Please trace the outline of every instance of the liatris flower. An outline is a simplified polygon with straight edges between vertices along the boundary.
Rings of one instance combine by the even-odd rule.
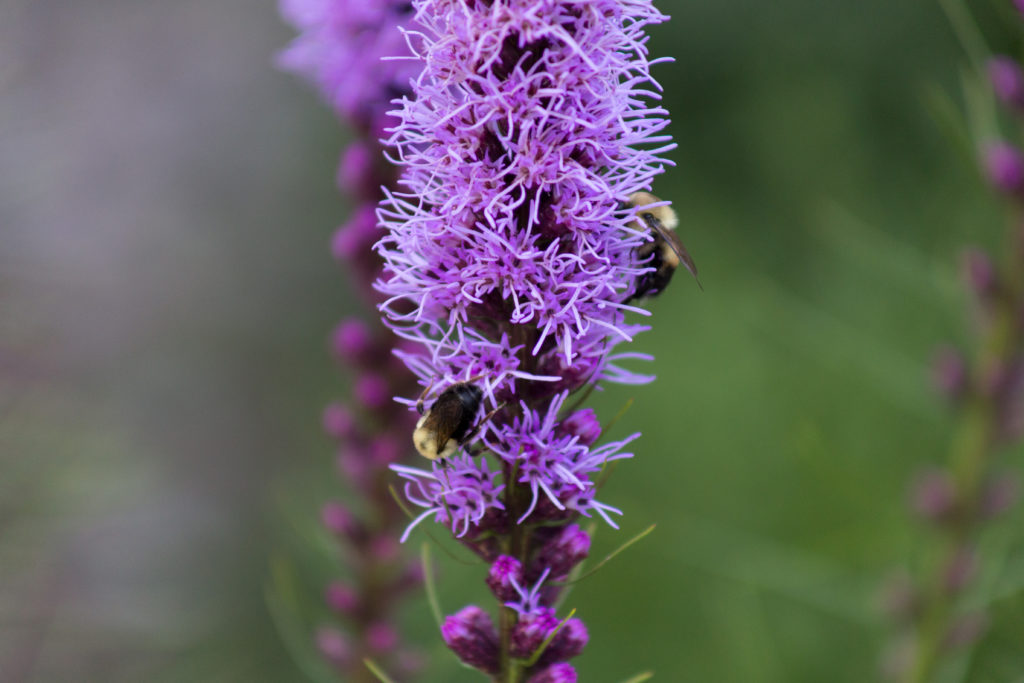
[[[339,323],[331,339],[332,353],[353,372],[353,401],[328,405],[323,418],[324,430],[339,442],[338,467],[362,502],[359,514],[337,502],[325,505],[322,520],[342,546],[350,579],[334,581],[325,591],[326,602],[347,628],[324,627],[317,633],[317,644],[324,657],[335,666],[343,680],[361,682],[376,680],[362,662],[370,656],[397,681],[415,670],[415,655],[401,647],[392,619],[398,600],[420,582],[420,567],[407,565],[398,548],[402,517],[390,495],[387,467],[413,451],[405,439],[396,440],[394,430],[412,429],[412,420],[390,397],[414,390],[409,377],[392,353],[402,342],[382,326],[353,318]],[[408,92],[418,66],[409,60],[385,60],[404,51],[402,29],[411,19],[411,7],[405,2],[392,1],[364,2],[352,0],[282,0],[281,11],[302,33],[280,56],[280,64],[315,83],[343,120],[357,131],[357,138],[344,153],[338,170],[339,187],[357,203],[349,223],[338,230],[331,247],[370,306],[379,302],[371,284],[380,275],[381,261],[370,248],[376,239],[375,206],[382,196],[381,186],[395,183],[395,171],[385,162],[378,138],[393,121],[387,114],[390,99]]]
[[[386,299],[381,306],[387,326],[412,345],[398,353],[426,390],[418,407],[425,411],[416,448],[431,459],[461,448],[429,469],[393,465],[410,503],[423,509],[405,534],[427,519],[446,526],[465,545],[491,564],[485,581],[499,601],[497,620],[475,605],[446,618],[443,639],[462,661],[502,681],[575,681],[575,671],[565,661],[581,653],[588,635],[579,619],[559,620],[554,607],[564,580],[589,552],[590,538],[573,521],[597,516],[614,528],[619,510],[599,500],[595,476],[615,460],[631,457],[623,448],[638,435],[597,446],[601,428],[593,411],[570,409],[571,394],[601,381],[643,383],[652,379],[620,367],[621,360],[647,357],[614,350],[646,327],[625,322],[626,312],[645,313],[628,304],[640,278],[655,268],[636,252],[653,238],[626,203],[631,194],[648,189],[666,162],[658,156],[669,149],[664,109],[644,101],[658,98],[647,60],[645,26],[665,20],[647,0],[494,0],[485,4],[451,0],[417,0],[409,43],[423,68],[410,96],[401,99],[389,143],[403,176],[378,209],[379,220],[388,231],[376,248],[387,264],[377,286]],[[479,388],[460,403],[447,389],[461,381]],[[477,415],[477,395],[487,416]]]
[[[933,528],[942,542],[932,566],[927,566],[915,583],[903,577],[889,602],[901,632],[892,674],[908,683],[924,683],[940,679],[947,653],[970,645],[982,636],[989,618],[973,606],[969,594],[985,558],[978,553],[978,539],[991,520],[1014,504],[1017,480],[1001,472],[997,460],[1006,447],[1020,442],[1024,425],[1024,323],[1020,313],[1024,308],[1024,231],[1020,228],[1024,209],[1024,159],[1016,146],[1003,141],[986,147],[981,164],[994,188],[1010,201],[1010,247],[1003,252],[1004,262],[999,266],[983,249],[967,249],[963,261],[964,282],[972,297],[975,310],[973,331],[977,339],[973,358],[946,346],[936,357],[935,384],[959,413],[959,435],[954,440],[949,463],[920,472],[911,489],[911,508],[918,518]],[[1020,115],[1024,85],[1019,64],[1005,57],[989,62],[989,76],[995,93],[1011,115]]]

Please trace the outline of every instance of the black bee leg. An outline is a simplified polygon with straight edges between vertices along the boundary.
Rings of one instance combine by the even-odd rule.
[[[464,447],[466,453],[472,457],[480,456],[486,450],[482,448],[474,449],[466,448],[466,444],[470,443],[480,431],[483,426],[487,422],[498,412],[507,405],[503,403],[485,415],[463,438],[461,442]]]
[[[424,406],[425,398],[429,393],[433,386],[435,380],[431,380],[431,381],[421,394],[417,400],[416,404],[416,408],[419,414],[422,415],[425,413]]]

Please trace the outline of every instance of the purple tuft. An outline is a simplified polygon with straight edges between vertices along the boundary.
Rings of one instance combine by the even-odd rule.
[[[535,569],[532,573],[538,575],[545,570],[549,570],[553,577],[562,578],[568,575],[571,570],[588,556],[590,547],[590,536],[576,524],[572,524],[561,530],[560,534],[549,541],[541,548],[533,565]]]
[[[1020,490],[1020,484],[1015,474],[1004,473],[995,476],[988,482],[982,493],[981,506],[982,514],[989,519],[997,517],[1013,507],[1019,498]]]
[[[538,662],[542,666],[548,663],[567,660],[575,657],[581,654],[589,640],[589,635],[585,626],[579,618],[570,618],[557,634]]]
[[[371,410],[378,410],[387,406],[391,403],[391,386],[385,377],[372,372],[367,372],[357,378],[353,392],[356,398],[367,408]]]
[[[500,555],[493,562],[486,581],[492,592],[502,603],[514,600],[517,596],[516,585],[521,585],[523,578],[522,565],[518,559],[507,555]]]
[[[985,151],[984,163],[989,180],[997,189],[1006,194],[1015,195],[1024,192],[1024,158],[1016,147],[1007,143],[1001,142],[990,145]]]
[[[595,443],[601,435],[601,425],[595,411],[591,408],[585,408],[576,411],[562,421],[560,427],[563,432],[571,436],[576,436],[582,445],[589,446]]]
[[[1013,108],[1018,109],[1024,108],[1024,75],[1019,64],[1011,58],[1004,56],[999,56],[990,60],[988,64],[988,73],[994,92],[1001,102]]]
[[[933,384],[940,393],[951,400],[958,400],[962,398],[968,386],[968,373],[966,363],[962,354],[957,350],[949,346],[943,346],[936,351],[933,357],[932,370]]]
[[[366,642],[371,651],[378,653],[391,651],[398,645],[398,635],[393,626],[384,622],[378,622],[371,625],[366,632]]]
[[[328,502],[322,507],[321,518],[324,526],[335,535],[352,539],[360,539],[366,534],[362,526],[345,506],[336,502]]]
[[[340,581],[335,581],[330,584],[326,590],[326,594],[325,598],[328,605],[337,612],[343,614],[353,614],[358,610],[360,602],[359,595],[352,586]]]
[[[918,516],[927,521],[936,522],[946,522],[955,514],[957,507],[957,494],[955,482],[950,474],[944,470],[933,468],[920,472],[911,486],[911,507]]]
[[[355,418],[347,407],[339,403],[330,403],[325,407],[322,418],[323,431],[333,438],[340,440],[347,440],[356,434],[356,425]]]
[[[569,664],[565,662],[561,662],[552,665],[534,675],[529,679],[528,683],[577,683],[577,675],[575,669]]]
[[[352,659],[351,645],[342,633],[336,629],[328,627],[321,627],[316,634],[316,645],[322,656],[338,668],[343,668],[349,665]]]
[[[511,635],[511,653],[513,657],[524,659],[531,658],[538,649],[550,635],[552,635],[559,624],[554,608],[546,607],[538,607],[531,611],[520,615]]]
[[[344,362],[353,365],[358,365],[365,362],[369,352],[373,346],[373,339],[368,325],[362,320],[358,318],[347,318],[337,325],[332,336],[332,344],[335,355]]]

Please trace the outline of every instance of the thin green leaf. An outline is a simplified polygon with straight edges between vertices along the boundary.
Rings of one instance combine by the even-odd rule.
[[[647,671],[636,675],[630,678],[622,683],[642,683],[651,679],[654,677],[654,672]]]
[[[615,557],[651,533],[656,528],[656,524],[652,524],[644,530],[623,544],[618,548],[604,558],[593,568],[575,579],[562,582],[554,582],[554,585],[565,586],[572,585],[587,578],[597,572],[606,564]]]
[[[962,286],[955,270],[937,262],[926,253],[908,242],[898,238],[893,233],[874,226],[863,220],[846,207],[830,202],[821,207],[817,224],[819,228],[817,234],[839,258],[860,265],[875,277],[884,277],[886,286],[898,287],[919,299],[921,306],[931,306],[939,310],[948,310],[963,301]],[[974,164],[973,146],[969,163]]]
[[[371,658],[365,658],[363,661],[368,670],[376,676],[381,683],[395,683],[391,678],[387,676],[379,666]]]
[[[878,619],[871,608],[871,596],[876,589],[877,579],[853,573],[818,556],[725,525],[690,517],[684,530],[678,533],[673,544],[666,548],[676,561],[715,576],[732,580],[768,593],[782,596],[852,623],[874,625]]]
[[[982,34],[963,0],[939,0],[939,3],[947,17],[961,45],[975,69],[980,72],[984,67],[987,57],[990,53]]]
[[[311,635],[303,629],[299,613],[299,595],[296,587],[293,569],[287,561],[281,557],[271,557],[270,578],[264,589],[264,597],[275,628],[292,659],[309,680],[319,683],[332,683],[335,679],[326,666],[322,658],[316,653]]]
[[[936,83],[926,85],[922,95],[923,105],[935,123],[936,127],[952,142],[952,146],[958,153],[962,162],[969,166],[976,163],[976,150],[969,131],[969,126],[962,108],[944,88]]]
[[[421,555],[424,574],[424,581],[428,602],[436,622],[439,630],[440,630],[443,624],[443,616],[436,590],[436,586],[434,581],[433,568],[430,555],[430,547],[428,543],[424,542],[421,547]]]
[[[977,69],[973,70],[963,69],[961,75],[961,80],[965,101],[967,118],[970,132],[976,150],[979,145],[1000,137],[998,116],[996,104],[993,93],[987,79],[979,78]]]
[[[610,421],[606,425],[602,427],[602,433],[607,433],[619,420],[623,418],[628,411],[632,406],[634,402],[634,398],[630,397],[616,415],[612,417]]]
[[[569,613],[559,624],[554,630],[542,643],[529,659],[523,664],[524,668],[532,667],[539,659],[547,648],[567,622],[574,616],[576,610],[574,607]]]

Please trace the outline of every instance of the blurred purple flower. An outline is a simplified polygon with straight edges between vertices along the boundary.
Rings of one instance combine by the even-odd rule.
[[[412,3],[389,0],[281,0],[281,13],[301,34],[279,56],[279,65],[302,76],[317,86],[329,104],[343,117],[377,132],[387,125],[386,113],[390,101],[408,90],[410,81],[421,69],[417,63],[408,59],[388,59],[408,53],[401,28],[409,23]]]
[[[1002,192],[1015,195],[1024,191],[1024,158],[1016,147],[1004,142],[999,142],[991,145],[986,148],[984,156],[984,164],[989,180],[996,188]]]
[[[1016,61],[1006,56],[999,56],[990,60],[988,66],[988,75],[996,96],[1004,103],[1011,107],[1018,109],[1024,107],[1024,74]]]

